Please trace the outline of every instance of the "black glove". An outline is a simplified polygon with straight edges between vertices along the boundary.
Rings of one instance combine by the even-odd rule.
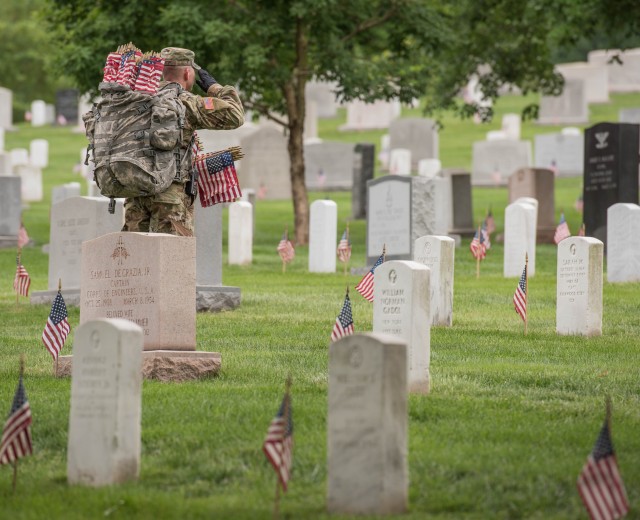
[[[206,93],[210,87],[217,82],[205,69],[201,68],[197,71],[198,75],[198,79],[196,79],[197,85]]]

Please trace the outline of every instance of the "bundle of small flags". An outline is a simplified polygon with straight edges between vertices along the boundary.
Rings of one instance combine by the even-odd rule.
[[[199,196],[202,207],[207,207],[215,204],[234,201],[242,195],[238,180],[234,161],[241,159],[243,155],[240,147],[232,147],[221,151],[197,155],[194,166],[198,174],[197,181]]]
[[[554,240],[555,244],[559,244],[562,240],[571,236],[571,233],[565,218],[564,213],[561,213],[560,221],[555,231],[554,236]]]
[[[159,85],[164,67],[164,59],[154,52],[143,53],[130,41],[128,44],[122,45],[114,52],[108,54],[103,72],[103,82],[114,83],[129,87],[133,90],[150,94],[155,94]]]

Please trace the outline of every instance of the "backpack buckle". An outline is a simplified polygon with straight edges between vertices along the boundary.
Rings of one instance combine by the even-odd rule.
[[[115,212],[116,202],[115,198],[111,197],[110,200],[108,208],[108,210],[110,214],[114,214]]]
[[[144,155],[148,157],[155,157],[156,153],[156,151],[152,149],[145,149],[143,152]]]

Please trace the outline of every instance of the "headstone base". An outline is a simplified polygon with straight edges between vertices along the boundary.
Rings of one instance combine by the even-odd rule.
[[[449,234],[453,239],[455,234],[461,237],[472,237],[474,236],[477,229],[471,228],[452,228],[449,233]]]
[[[430,373],[428,370],[427,375],[427,380],[425,381],[409,383],[408,386],[408,392],[412,394],[416,394],[429,395],[431,387],[430,380]]]
[[[144,379],[151,379],[166,382],[181,382],[216,376],[221,367],[221,354],[216,352],[155,350],[142,352],[142,374]],[[59,357],[57,366],[55,369],[56,377],[71,377],[73,355]]]
[[[7,235],[3,235],[1,236],[0,237],[0,248],[17,248],[18,238],[17,236]]]
[[[196,285],[196,310],[199,312],[205,311],[212,312],[217,312],[227,310],[233,310],[239,307],[241,302],[241,291],[239,287],[223,286],[214,286]]]
[[[47,291],[35,291],[30,294],[30,302],[32,305],[39,304],[52,304],[58,292],[57,290],[51,290]],[[65,289],[63,288],[61,292],[67,307],[80,307],[80,289]]]

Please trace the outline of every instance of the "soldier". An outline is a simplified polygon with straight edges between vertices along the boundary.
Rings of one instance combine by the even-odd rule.
[[[170,83],[178,83],[182,88],[179,98],[186,108],[181,147],[184,157],[181,162],[180,181],[173,182],[166,191],[153,196],[129,198],[125,200],[125,224],[122,231],[155,232],[186,236],[193,236],[193,227],[194,198],[185,192],[185,186],[189,178],[193,160],[191,149],[191,145],[194,132],[199,129],[236,129],[244,123],[244,111],[237,92],[233,86],[221,86],[209,73],[194,62],[195,55],[191,50],[169,46],[161,51],[161,57],[165,59],[163,78],[159,90]],[[195,82],[206,93],[206,97],[201,97],[190,92]]]

